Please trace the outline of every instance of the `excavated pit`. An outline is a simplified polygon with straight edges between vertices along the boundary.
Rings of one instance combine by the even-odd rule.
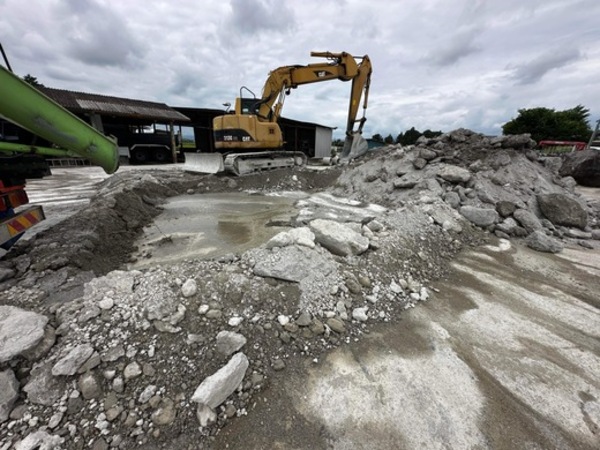
[[[142,236],[136,242],[137,249],[128,268],[133,269],[147,268],[159,264],[171,264],[187,259],[208,259],[221,257],[228,254],[238,254],[263,244],[276,234],[288,228],[297,212],[293,205],[297,198],[306,195],[301,193],[274,195],[251,194],[244,192],[228,192],[230,193],[182,195],[170,198],[162,205],[162,212],[149,224],[144,228]]]
[[[108,178],[97,168],[90,168],[88,177],[75,176],[76,185],[66,194],[60,193],[44,206],[50,213],[50,219],[15,245],[8,254],[0,255],[0,283],[4,292],[17,285],[32,290],[26,304],[46,310],[50,305],[69,301],[82,296],[84,284],[94,278],[138,262],[141,267],[151,251],[137,248],[138,239],[143,239],[145,228],[148,240],[154,240],[153,251],[159,254],[169,246],[171,255],[186,246],[184,238],[173,246],[173,235],[164,237],[153,221],[168,207],[169,200],[181,196],[183,203],[197,195],[202,206],[205,193],[208,199],[218,196],[245,196],[252,200],[246,192],[274,194],[268,202],[279,206],[274,210],[260,211],[261,207],[256,200],[247,202],[256,206],[248,220],[264,224],[274,219],[273,225],[280,223],[289,225],[289,214],[295,191],[309,192],[323,189],[335,182],[340,171],[334,168],[326,173],[316,171],[276,171],[233,178],[223,175],[201,175],[189,173],[172,168],[137,171],[127,168]],[[221,236],[221,244],[228,248],[207,253],[203,250],[185,256],[202,256],[206,258],[236,250],[226,245],[238,242],[240,249],[248,249],[255,243],[263,242],[275,233],[274,228],[251,225],[237,228],[232,213],[224,220],[220,220],[220,228],[214,234]],[[31,199],[46,203],[50,198],[44,193],[69,175],[61,174],[55,179],[49,178],[38,182],[40,186]],[[196,236],[202,225],[181,217],[181,232]],[[89,201],[76,193],[93,191]],[[213,220],[210,216],[199,214],[205,225]],[[10,296],[0,296],[0,303],[10,303]],[[286,191],[291,193],[287,200],[279,194]]]

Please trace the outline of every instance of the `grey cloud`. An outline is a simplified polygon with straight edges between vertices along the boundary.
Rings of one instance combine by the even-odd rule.
[[[253,34],[265,30],[277,30],[284,31],[295,25],[294,13],[286,3],[278,0],[232,0],[231,5],[233,9],[231,19],[233,29],[243,34]]]
[[[581,53],[577,48],[563,48],[565,49],[552,50],[545,53],[530,61],[515,68],[513,73],[513,77],[518,83],[523,85],[535,83],[542,78],[545,74],[554,69],[562,67],[583,57]]]
[[[55,80],[70,82],[77,82],[82,81],[83,77],[78,73],[74,73],[73,71],[61,67],[47,66],[45,70],[45,74]]]
[[[480,33],[480,30],[476,28],[466,28],[458,32],[453,36],[451,36],[447,42],[434,51],[429,53],[427,59],[435,65],[443,67],[452,65],[456,63],[461,59],[469,55],[480,51],[480,48],[473,42]]]
[[[140,59],[144,52],[142,46],[129,29],[126,22],[106,6],[94,0],[66,0],[61,8],[63,11],[68,10],[66,27],[68,42],[67,47],[69,54],[86,63],[99,66],[129,66],[135,61]]]
[[[184,95],[199,91],[201,88],[205,87],[207,83],[203,79],[200,73],[189,67],[184,70],[182,70],[175,73],[174,77],[171,81],[167,91],[172,94]]]

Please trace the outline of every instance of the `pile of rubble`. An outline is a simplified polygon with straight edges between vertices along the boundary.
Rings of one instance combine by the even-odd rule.
[[[377,322],[397,320],[402,311],[430,298],[429,281],[445,275],[452,257],[466,245],[476,245],[492,238],[517,239],[540,251],[559,252],[566,244],[597,248],[599,205],[579,199],[572,179],[558,176],[557,162],[537,159],[528,136],[490,138],[465,130],[457,130],[434,139],[421,139],[415,147],[405,148],[391,146],[343,168],[317,174],[304,169],[291,176],[286,171],[231,180],[217,177],[183,178],[169,185],[170,193],[283,188],[301,190],[331,182],[329,192],[316,192],[296,203],[297,213],[287,229],[260,247],[208,261],[194,260],[137,271],[126,270],[126,258],[112,271],[64,264],[60,267],[39,264],[34,250],[2,262],[0,321],[0,449],[82,448],[210,448],[210,438],[235,417],[251,413],[258,392],[299,361],[318,364],[323,353],[338,345],[350,345]],[[142,205],[149,215],[157,214],[165,181],[157,174],[130,182],[122,174],[116,190],[113,183],[69,224],[61,224],[61,234],[85,234],[82,217],[94,213],[98,222],[114,215],[116,204]],[[95,228],[96,237],[80,245],[100,258],[111,235]],[[136,208],[121,208],[116,216],[136,230]],[[24,281],[50,278],[56,281],[47,284]],[[56,294],[67,285],[70,296]],[[46,236],[37,243],[52,247]]]
[[[593,241],[600,238],[599,219],[600,205],[596,202],[588,202],[575,192],[576,182],[571,176],[561,176],[562,160],[554,157],[542,158],[534,149],[535,143],[527,135],[505,136],[490,138],[462,128],[434,139],[420,138],[416,146],[410,149],[390,147],[385,154],[341,175],[334,193],[380,203],[394,207],[406,204],[429,204],[433,219],[440,209],[440,202],[444,202],[473,224],[503,238],[524,238],[527,245],[537,250],[554,253],[561,251],[564,243],[575,243],[588,248],[594,248]]]

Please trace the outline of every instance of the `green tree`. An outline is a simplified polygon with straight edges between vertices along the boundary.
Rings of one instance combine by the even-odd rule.
[[[403,145],[411,145],[415,144],[418,139],[418,138],[423,134],[414,128],[416,127],[411,127],[410,129],[403,133],[402,139],[399,143]]]
[[[376,142],[383,143],[384,143],[384,139],[382,135],[378,134],[374,134],[371,139]]]
[[[434,138],[439,136],[443,134],[442,131],[433,131],[428,129],[423,132],[423,136],[424,136],[427,138]]]
[[[588,122],[589,116],[589,110],[581,105],[577,105],[576,107],[562,111],[541,107],[518,110],[519,114],[517,117],[504,124],[502,128],[504,135],[530,133],[533,139],[537,141],[546,139],[555,140],[566,140],[587,141],[591,135],[592,131]]]
[[[394,139],[392,135],[390,133],[384,140],[385,144],[387,144],[389,145],[394,143]]]
[[[44,85],[37,80],[37,78],[29,74],[28,74],[23,77],[23,79],[24,81],[35,87],[44,87]]]

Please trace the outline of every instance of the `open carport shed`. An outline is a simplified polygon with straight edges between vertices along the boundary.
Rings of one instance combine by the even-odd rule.
[[[154,162],[174,162],[181,151],[181,139],[175,131],[175,126],[189,123],[190,119],[183,114],[163,103],[108,96],[42,87],[40,90],[54,101],[106,134],[115,136],[118,140],[121,155],[129,157],[132,163]]]
[[[329,157],[331,152],[332,134],[333,128],[317,124],[284,118],[282,117],[279,122],[285,141],[284,148],[289,151],[300,151],[311,157]],[[195,149],[202,152],[215,152],[213,129],[213,118],[228,113],[224,110],[186,107],[173,107],[179,112],[188,117],[191,121],[184,126],[192,127],[194,131]]]

